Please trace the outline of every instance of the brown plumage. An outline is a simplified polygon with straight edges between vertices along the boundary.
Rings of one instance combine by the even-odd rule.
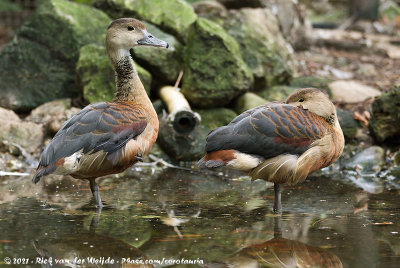
[[[302,182],[311,173],[333,163],[341,155],[344,145],[344,137],[337,118],[335,106],[324,93],[316,89],[307,88],[298,90],[288,97],[285,103],[268,103],[247,111],[236,117],[230,124],[213,130],[207,137],[206,154],[198,163],[199,167],[214,168],[224,166],[249,172],[253,179],[263,179],[275,183],[275,196],[274,211],[281,211],[280,193],[281,189],[280,184],[286,183],[292,185]]]
[[[36,173],[33,178],[33,182],[37,183],[42,177],[51,173],[58,174],[68,174],[79,179],[88,179],[98,208],[103,206],[95,179],[101,176],[121,172],[138,161],[149,152],[157,137],[159,126],[157,115],[148,97],[136,71],[134,64],[131,58],[129,50],[138,45],[143,45],[161,47],[168,47],[167,43],[156,38],[147,32],[143,23],[135,19],[127,18],[114,20],[107,29],[106,42],[107,53],[116,73],[116,93],[113,101],[90,104],[67,121],[50,142],[43,152]]]

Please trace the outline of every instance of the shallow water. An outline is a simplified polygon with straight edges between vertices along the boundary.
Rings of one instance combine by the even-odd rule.
[[[50,177],[34,186],[28,177],[14,178],[0,177],[0,266],[9,267],[9,261],[17,267],[246,267],[400,267],[400,203],[399,192],[394,190],[372,195],[365,192],[338,176],[318,175],[295,187],[286,187],[282,197],[283,216],[272,215],[273,189],[263,181],[252,181],[235,173],[202,173],[195,171],[142,167],[132,169],[123,175],[99,179],[102,198],[106,206],[100,213],[96,212],[87,182],[75,180],[68,177]],[[134,260],[154,262],[154,266],[133,264]],[[194,264],[170,264],[174,261],[198,263]],[[66,262],[63,266],[55,262]],[[104,263],[115,261],[109,265]]]

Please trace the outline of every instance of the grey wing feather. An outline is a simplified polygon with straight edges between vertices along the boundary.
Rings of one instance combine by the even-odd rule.
[[[303,153],[314,140],[322,136],[324,132],[319,128],[315,130],[315,126],[307,124],[304,118],[312,117],[311,113],[300,108],[284,104],[272,104],[263,105],[243,113],[234,119],[231,123],[226,126],[220,127],[212,131],[207,138],[206,151],[209,152],[233,149],[245,153],[258,155],[266,158],[270,158],[284,153],[299,154]],[[299,116],[292,116],[298,112]]]
[[[139,120],[130,122],[126,127],[121,127],[116,120],[104,119],[107,115],[113,115],[117,111],[113,109],[114,103],[96,103],[86,107],[75,115],[63,125],[43,152],[39,165],[45,167],[64,157],[69,156],[81,150],[84,153],[93,153],[102,150],[108,153],[112,153],[122,148],[129,140],[134,138],[144,131],[147,124],[146,120]]]

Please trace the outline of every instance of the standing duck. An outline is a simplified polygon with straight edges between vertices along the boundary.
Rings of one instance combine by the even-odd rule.
[[[226,126],[220,127],[210,132],[207,138],[206,154],[198,163],[198,167],[215,168],[223,166],[239,170],[248,171],[250,176],[254,179],[263,179],[274,183],[275,198],[274,203],[274,212],[282,212],[281,199],[282,183],[293,185],[304,181],[309,174],[324,167],[328,166],[338,159],[344,148],[344,136],[338,121],[335,107],[328,97],[318,89],[307,88],[297,90],[287,98],[286,103],[268,103],[242,113]]]
[[[96,181],[98,177],[121,172],[143,158],[150,150],[156,140],[159,128],[157,115],[148,96],[141,82],[130,54],[130,49],[136,46],[151,46],[168,48],[168,43],[156,38],[146,31],[145,25],[136,19],[128,18],[121,18],[112,22],[107,30],[106,39],[106,49],[116,74],[116,93],[113,101],[90,104],[66,122],[43,151],[36,173],[32,179],[35,184],[44,176],[52,174],[70,175],[78,179],[87,179],[90,183],[90,187],[98,208],[103,206]]]

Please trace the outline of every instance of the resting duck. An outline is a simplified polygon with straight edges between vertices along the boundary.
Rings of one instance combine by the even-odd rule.
[[[282,212],[281,199],[282,183],[293,185],[304,181],[309,174],[324,167],[328,166],[338,159],[344,148],[344,136],[338,121],[335,107],[326,95],[318,89],[307,88],[297,90],[287,98],[286,103],[268,103],[242,113],[226,126],[220,127],[210,132],[207,138],[206,149],[206,154],[198,163],[198,167],[215,168],[225,166],[230,168],[247,171],[253,179],[263,179],[274,183],[275,198],[274,203],[274,212]]]
[[[70,175],[78,179],[85,179],[89,180],[92,193],[99,208],[103,206],[96,181],[98,177],[121,172],[143,158],[150,150],[156,140],[159,128],[157,115],[136,71],[133,61],[130,54],[130,49],[136,46],[151,46],[168,48],[168,43],[156,38],[146,31],[145,25],[136,19],[128,18],[121,18],[112,22],[108,28],[106,35],[106,49],[116,74],[116,93],[113,101],[90,104],[66,122],[43,151],[36,173],[33,178],[33,182],[37,183],[42,177],[52,173],[55,174]]]

